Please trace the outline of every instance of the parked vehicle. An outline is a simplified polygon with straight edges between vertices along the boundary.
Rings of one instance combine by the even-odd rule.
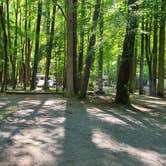
[[[43,77],[42,77],[38,80],[37,85],[37,87],[43,87],[44,86],[44,82],[45,82]]]
[[[39,78],[39,79],[37,83],[37,87],[44,87],[45,81],[43,77]],[[48,82],[48,87],[54,87],[56,84],[54,80],[49,79]]]

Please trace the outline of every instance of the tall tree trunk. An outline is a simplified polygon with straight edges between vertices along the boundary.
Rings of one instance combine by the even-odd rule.
[[[152,70],[152,54],[150,48],[150,44],[151,40],[150,39],[151,23],[151,19],[147,19],[146,22],[146,27],[145,29],[147,33],[145,36],[145,44],[146,58],[148,67],[149,81],[149,95],[153,96],[152,89],[153,89],[152,84],[152,73],[153,75]]]
[[[0,6],[0,22],[2,27],[3,33],[3,40],[4,54],[3,52],[4,57],[3,60],[4,58],[3,71],[2,84],[1,88],[1,92],[5,92],[3,91],[7,90],[8,73],[8,54],[7,49],[8,45],[8,41],[5,27],[5,21],[3,13],[3,7],[1,3]]]
[[[103,15],[103,11],[101,11],[100,14],[100,22],[99,27],[100,25],[99,29],[100,27],[100,44],[99,48],[98,63],[98,93],[103,93],[103,30],[104,24]]]
[[[76,84],[77,76],[77,71],[76,64],[77,60],[76,53],[77,55],[76,49],[77,51],[77,36],[76,31],[77,33],[77,8],[77,0],[68,0],[66,1],[67,19],[67,69],[66,76],[67,80],[66,85],[67,93],[69,94],[73,94],[77,92]]]
[[[25,86],[24,84],[25,90],[27,86],[28,87],[30,83],[30,61],[31,49],[31,45],[30,38],[28,32],[29,30],[30,32],[31,26],[31,17],[30,19],[31,13],[31,5],[30,3],[32,2],[28,2],[27,0],[25,2],[25,35],[26,33],[25,38],[25,72],[24,70],[25,76]]]
[[[129,79],[129,91],[132,95],[134,93],[136,86],[136,62],[137,56],[136,58],[137,54],[137,46],[135,43],[136,46],[135,46],[133,59],[131,63],[131,69]]]
[[[49,40],[47,44],[47,52],[46,50],[47,54],[46,65],[45,77],[45,81],[44,88],[45,90],[48,89],[48,82],[49,72],[51,60],[52,47],[53,45],[54,33],[55,17],[56,9],[56,5],[57,1],[55,0],[53,2],[53,7],[52,18],[51,27],[51,31],[49,35],[50,36]]]
[[[131,6],[131,9],[128,13],[128,21],[126,29],[126,33],[124,42],[123,46],[123,50],[121,63],[118,75],[117,87],[115,103],[125,104],[129,104],[130,103],[129,94],[129,79],[130,73],[132,69],[131,66],[134,55],[134,49],[135,41],[136,29],[138,26],[138,22],[137,17],[132,13],[136,11],[138,7],[134,3],[138,0],[129,0],[128,2],[128,6]]]
[[[156,96],[156,87],[157,71],[157,51],[158,35],[158,26],[157,21],[157,17],[155,14],[154,18],[153,29],[153,53],[152,68],[152,88],[153,86],[152,91],[152,95],[155,96]]]
[[[3,44],[2,33],[2,28],[0,23],[0,87],[2,83],[2,79],[3,67],[2,60],[3,62],[3,47],[2,42]]]
[[[0,87],[2,83],[2,77],[3,75],[2,76],[3,72],[3,67],[2,63],[3,57],[3,51],[4,50],[0,49]],[[1,25],[0,28],[0,43],[2,41],[1,38]],[[1,45],[0,44],[0,46],[1,46]]]
[[[80,28],[80,46],[79,50],[78,65],[78,83],[79,91],[80,91],[82,84],[81,86],[82,81],[82,77],[83,63],[84,47],[84,34],[85,34],[83,25],[81,23],[79,30]],[[84,21],[85,17],[85,0],[81,0],[81,21]]]
[[[67,55],[65,54],[67,54],[67,50],[66,39],[66,34],[65,36],[66,32],[66,21],[64,18],[64,52],[63,65],[63,92],[66,88],[66,78],[67,80],[66,75],[67,75],[66,72],[67,74],[66,67],[66,59]]]
[[[34,62],[33,67],[31,83],[31,90],[34,90],[36,87],[36,78],[38,65],[39,55],[39,45],[40,31],[40,27],[42,12],[42,1],[40,0],[38,0],[38,14],[37,18],[36,31],[36,38],[35,47]]]
[[[86,61],[84,74],[82,86],[80,93],[80,97],[83,98],[87,97],[86,96],[87,89],[89,80],[90,72],[91,67],[94,60],[94,56],[95,52],[93,47],[94,47],[96,40],[96,33],[95,33],[96,31],[97,23],[100,11],[101,0],[96,0],[95,8],[93,16],[91,32],[91,34],[88,46]]]
[[[78,71],[77,66],[77,1],[79,0],[73,0],[74,9],[73,14],[73,55],[74,59],[73,64],[73,68],[74,76],[73,74],[74,86],[74,93],[77,94],[79,90],[78,79],[77,75]]]
[[[26,85],[25,74],[25,70],[24,55],[24,47],[23,36],[21,33],[20,38],[21,52],[20,68],[20,76],[19,80],[20,82],[23,86],[23,90],[26,90]],[[20,7],[20,31],[22,31],[22,12]]]
[[[16,87],[16,81],[17,83],[16,76],[16,67],[17,53],[17,43],[18,29],[18,0],[17,0],[15,8],[15,33],[14,46],[14,50],[13,55],[11,60],[12,68],[12,89],[14,90]]]
[[[159,42],[159,58],[158,73],[158,83],[157,92],[157,96],[162,97],[164,97],[164,59],[165,43],[165,25],[166,19],[165,15],[166,7],[166,0],[162,0],[161,12],[162,14],[160,22],[160,27]]]
[[[11,51],[12,49],[12,45],[11,36],[11,32],[10,29],[11,31],[10,22],[10,16],[9,9],[10,3],[9,5],[9,0],[6,0],[6,4],[7,18],[7,26],[8,40],[8,47]],[[9,50],[8,55],[10,59],[11,65],[12,63],[12,52],[10,51]]]
[[[145,44],[145,40],[144,29],[145,31],[144,26],[144,18],[142,18],[142,27],[141,42],[141,50],[140,65],[140,70],[139,85],[139,94],[142,95],[144,94],[144,56]]]

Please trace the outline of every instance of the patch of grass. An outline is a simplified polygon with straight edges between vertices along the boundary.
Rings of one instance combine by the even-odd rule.
[[[17,109],[17,106],[8,106],[10,107],[6,107],[5,110],[9,111],[13,111]]]
[[[20,124],[19,128],[22,129],[24,129],[28,127],[28,125],[26,124]]]
[[[8,111],[13,111],[17,110],[17,106],[7,106],[9,107],[1,108],[0,107],[0,112],[3,111],[1,112]]]

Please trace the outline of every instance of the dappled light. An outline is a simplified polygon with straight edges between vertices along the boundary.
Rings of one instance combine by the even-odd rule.
[[[117,155],[116,156],[116,157],[120,157],[122,155],[128,156],[129,155],[136,159],[141,161],[142,163],[143,164],[151,166],[151,165],[156,166],[161,166],[165,164],[165,155],[162,155],[152,150],[147,150],[143,148],[139,148],[132,146],[128,145],[130,144],[121,143],[116,140],[116,138],[113,138],[106,133],[104,133],[99,129],[95,129],[93,130],[92,143],[93,141],[96,145],[97,146],[102,149],[107,149],[110,154],[112,153]]]
[[[121,126],[125,126],[129,125],[127,123],[123,121],[118,118],[117,118],[114,116],[113,115],[104,113],[103,111],[95,107],[91,108],[89,108],[86,110],[89,114],[91,117],[96,118],[99,120],[104,121],[102,122],[107,122],[112,124],[123,125]]]
[[[166,31],[165,24],[166,20],[165,13],[166,9],[165,0],[66,0],[0,0],[0,166],[166,166],[166,90],[165,35]]]
[[[131,165],[138,166],[164,166],[166,159],[166,143],[165,141],[166,137],[165,128],[166,130],[165,113],[165,105],[160,105],[160,109],[157,102],[155,103],[156,107],[148,108],[148,112],[140,103],[139,99],[136,99],[134,103],[130,106],[120,106],[113,104],[111,108],[111,103],[107,104],[95,105],[91,102],[81,101],[75,99],[69,98],[64,99],[59,96],[49,95],[28,95],[10,96],[8,95],[2,99],[4,104],[1,105],[1,109],[5,108],[5,113],[0,122],[0,166],[6,166],[10,165],[15,166],[64,166],[68,165],[91,166],[110,166],[110,162],[114,166],[127,166]]]
[[[134,108],[140,111],[145,112],[150,112],[152,109],[145,108],[134,104],[132,104],[133,108]],[[157,106],[156,105],[156,107],[157,107]]]

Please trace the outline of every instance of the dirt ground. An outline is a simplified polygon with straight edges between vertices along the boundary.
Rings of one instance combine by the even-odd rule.
[[[0,96],[0,166],[166,166],[166,100],[144,96],[140,97],[136,96],[132,96],[132,105],[127,107],[122,106],[118,106],[110,102],[108,103],[101,100],[95,100],[91,102],[86,102],[75,99],[68,99],[53,95],[7,95],[3,96]]]

